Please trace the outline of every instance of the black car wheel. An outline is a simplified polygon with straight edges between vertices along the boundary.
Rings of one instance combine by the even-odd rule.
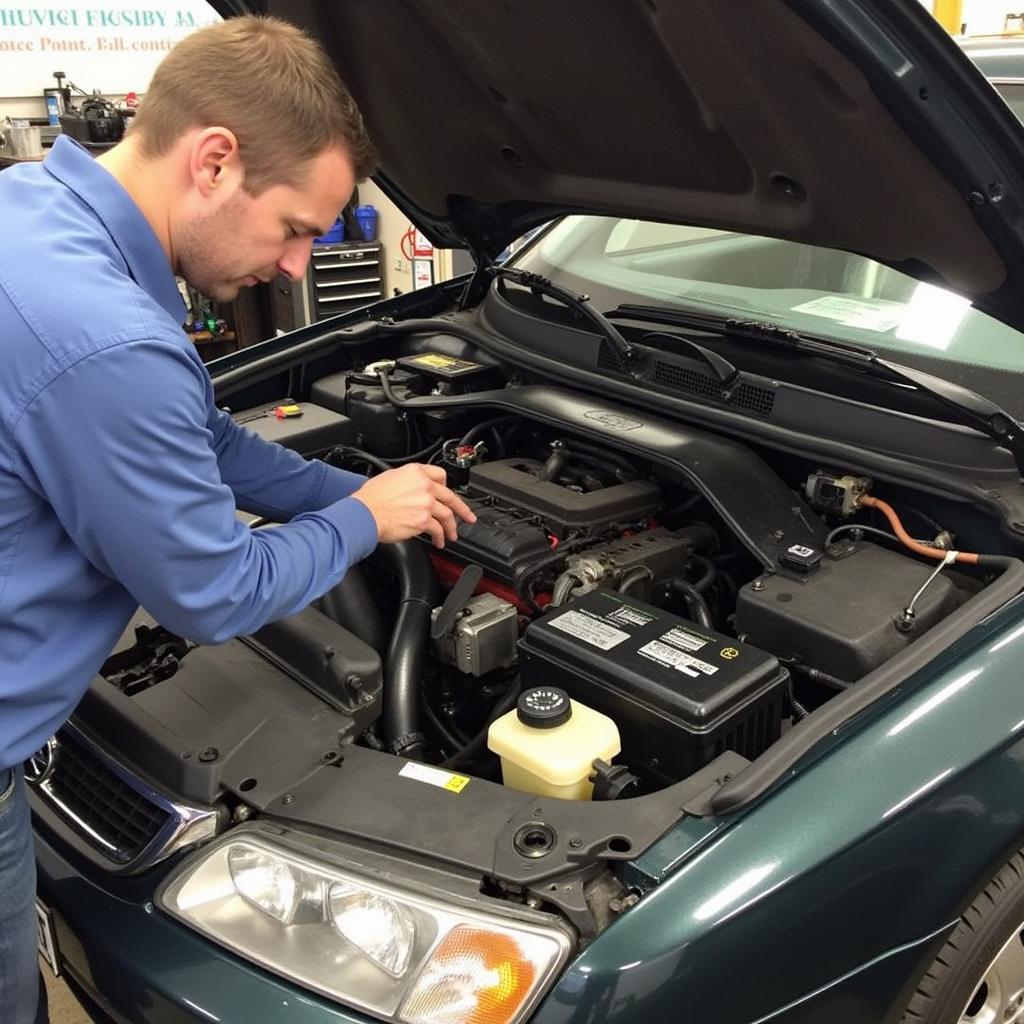
[[[1019,851],[996,874],[961,917],[960,921],[918,986],[902,1018],[903,1024],[1024,1024],[1024,851]]]

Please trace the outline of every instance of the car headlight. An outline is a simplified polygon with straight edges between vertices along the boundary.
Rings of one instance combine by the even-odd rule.
[[[250,833],[207,849],[173,876],[158,897],[158,905],[181,921],[236,952],[304,986],[387,1020],[409,1024],[516,1024],[528,1014],[552,982],[570,954],[571,943],[565,929],[479,912],[307,859]]]

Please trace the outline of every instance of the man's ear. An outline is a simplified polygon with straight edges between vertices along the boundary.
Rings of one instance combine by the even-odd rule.
[[[193,184],[205,198],[210,198],[218,192],[226,191],[228,186],[236,187],[242,183],[244,176],[237,139],[230,130],[222,127],[208,127],[197,133],[191,146],[189,171]]]

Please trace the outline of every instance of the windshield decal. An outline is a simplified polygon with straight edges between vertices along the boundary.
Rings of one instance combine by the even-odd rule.
[[[902,322],[904,310],[903,305],[898,303],[876,302],[839,296],[825,296],[790,308],[794,312],[805,313],[839,322],[846,326],[882,333],[891,330]]]

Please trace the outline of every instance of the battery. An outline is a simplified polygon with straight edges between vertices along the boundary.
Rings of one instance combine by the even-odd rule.
[[[625,761],[642,774],[665,781],[684,778],[727,749],[753,760],[780,736],[788,674],[775,656],[665,611],[610,590],[596,589],[537,619],[526,630],[519,644],[523,686],[555,685],[566,689],[572,697],[610,716],[619,727]]]

